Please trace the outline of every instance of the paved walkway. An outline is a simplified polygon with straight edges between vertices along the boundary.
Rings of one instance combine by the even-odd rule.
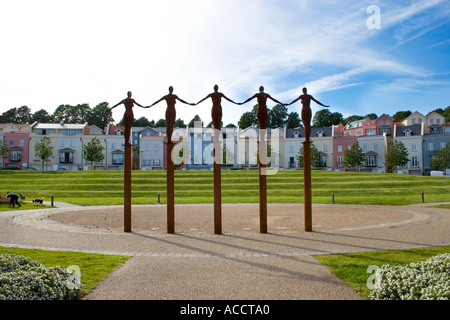
[[[281,225],[269,234],[262,234],[244,229],[219,235],[209,234],[195,228],[185,230],[177,225],[176,234],[169,235],[159,228],[144,230],[137,228],[131,233],[124,233],[118,228],[107,228],[102,226],[59,221],[74,211],[79,215],[102,212],[105,220],[108,213],[121,208],[116,206],[98,207],[79,207],[55,202],[57,208],[9,212],[0,212],[0,246],[6,246],[128,255],[133,256],[125,264],[105,279],[86,299],[179,299],[184,300],[195,299],[278,300],[329,299],[334,300],[362,298],[314,259],[312,255],[322,254],[419,247],[450,244],[450,210],[434,208],[432,203],[387,208],[394,213],[364,224],[355,224],[342,212],[339,217],[341,223],[325,228],[314,225],[316,212],[332,213],[336,211],[361,212],[372,209],[372,206],[313,205],[313,232],[295,231]],[[198,214],[190,220],[201,219],[211,207],[202,205],[191,207]],[[269,216],[287,211],[288,205],[270,205]],[[245,205],[224,205],[224,211],[251,210]],[[187,207],[176,205],[176,219]],[[132,209],[142,208],[155,211],[157,206],[137,206]],[[302,205],[298,205],[300,219],[303,219]],[[269,223],[278,224],[278,219],[269,219]]]

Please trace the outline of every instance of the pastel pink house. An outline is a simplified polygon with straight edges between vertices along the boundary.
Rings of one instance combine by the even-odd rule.
[[[30,130],[30,124],[19,125],[21,124],[0,124],[0,129],[3,133],[4,137],[4,145],[10,150],[6,156],[3,160],[3,167],[6,168],[24,169],[28,168],[29,164],[29,152]]]

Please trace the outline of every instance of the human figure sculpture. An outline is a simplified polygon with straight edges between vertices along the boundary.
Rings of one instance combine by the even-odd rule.
[[[130,136],[131,130],[134,120],[133,107],[136,103],[139,107],[146,108],[141,105],[131,98],[133,92],[129,91],[128,91],[127,96],[128,94],[128,97],[112,107],[111,106],[111,110],[123,103],[125,107],[125,111],[123,119],[124,124],[125,128],[125,146],[127,146],[131,145],[130,140]]]
[[[329,107],[316,100],[313,96],[307,94],[307,88],[304,87],[302,90],[303,94],[287,105],[290,105],[300,100],[302,104],[301,117],[305,130],[305,141],[309,141],[310,134],[311,130],[311,124],[312,112],[310,106],[310,104],[311,100],[324,107]]]
[[[270,99],[275,102],[282,105],[286,105],[273,98],[268,94],[264,92],[264,87],[260,85],[259,91],[260,92],[256,94],[242,103],[238,103],[238,105],[241,105],[246,103],[254,99],[255,98],[257,98],[258,103],[257,112],[257,118],[259,125],[260,129],[266,129],[268,114],[267,105],[267,99]]]
[[[171,85],[169,88],[169,94],[168,94],[164,96],[160,99],[149,106],[146,108],[149,108],[155,105],[163,100],[165,100],[167,104],[166,115],[165,113],[166,119],[167,132],[168,142],[172,141],[171,140],[174,126],[176,119],[176,111],[175,106],[176,100],[178,100],[183,103],[190,105],[196,105],[192,103],[189,103],[181,99],[176,95],[173,94],[173,88]]]
[[[204,98],[195,104],[196,105],[200,104],[200,103],[209,98],[211,98],[213,104],[211,112],[214,128],[220,130],[221,128],[222,114],[221,99],[223,98],[232,103],[237,104],[237,103],[233,101],[220,92],[218,92],[218,85],[214,85],[214,92],[208,95]]]

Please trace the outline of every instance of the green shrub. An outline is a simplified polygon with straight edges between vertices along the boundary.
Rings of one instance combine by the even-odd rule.
[[[67,300],[78,299],[81,297],[80,293],[81,285],[77,276],[70,270],[59,266],[55,267],[47,267],[26,257],[6,254],[0,255],[0,300]]]
[[[375,272],[375,284],[373,289],[368,298],[376,300],[450,300],[450,254],[446,253],[432,257],[423,262],[415,263],[410,263],[409,266],[394,266],[384,265]]]

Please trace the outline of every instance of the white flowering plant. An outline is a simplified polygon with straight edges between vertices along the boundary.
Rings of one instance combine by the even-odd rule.
[[[423,262],[411,263],[407,266],[394,266],[384,265],[376,271],[374,288],[370,293],[369,298],[375,300],[450,300],[450,253],[446,253],[440,255],[434,256]]]
[[[74,281],[74,271],[59,266],[55,267],[46,267],[38,262],[29,259],[25,257],[7,254],[2,254],[0,257],[0,300],[69,300],[80,299],[81,295],[80,291],[81,287],[81,283]]]

